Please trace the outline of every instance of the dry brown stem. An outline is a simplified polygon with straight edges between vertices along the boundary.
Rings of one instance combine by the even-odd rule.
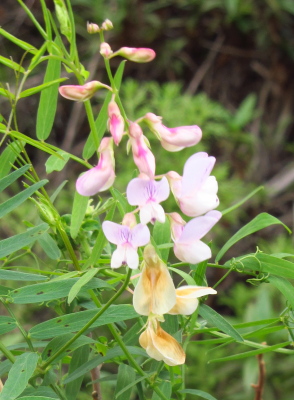
[[[265,382],[265,374],[266,370],[265,369],[265,365],[262,354],[258,354],[257,357],[259,368],[259,376],[257,384],[251,384],[255,391],[255,395],[254,400],[262,400],[263,391]]]

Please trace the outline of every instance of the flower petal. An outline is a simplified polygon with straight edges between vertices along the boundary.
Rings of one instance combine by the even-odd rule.
[[[146,245],[150,240],[150,232],[147,226],[142,224],[137,224],[131,231],[131,242],[132,246],[136,248],[142,246]]]
[[[211,253],[210,247],[206,245],[206,244],[199,240],[192,244],[191,243],[186,243],[176,242],[174,245],[174,253],[178,259],[184,262],[193,263],[191,264],[196,264],[205,260],[211,258],[212,254]]]
[[[129,227],[118,224],[111,221],[104,221],[102,225],[102,228],[105,235],[108,241],[114,244],[119,245],[126,243],[131,234],[131,231]]]
[[[175,306],[169,311],[169,314],[175,315],[179,314],[184,315],[191,315],[197,309],[198,305],[198,298],[210,294],[216,294],[217,292],[213,289],[209,287],[191,286],[183,286],[175,290],[177,295],[176,302]]]
[[[124,246],[118,246],[116,250],[113,253],[111,259],[111,268],[115,269],[120,267],[121,265],[126,263],[126,259],[125,250]]]
[[[139,257],[136,249],[128,245],[126,245],[125,253],[126,255],[126,262],[129,268],[133,269],[137,269],[139,265]]]
[[[214,210],[209,212],[203,216],[198,217],[191,220],[186,224],[184,228],[181,236],[178,242],[185,243],[190,243],[200,239],[209,232],[209,231],[220,219],[222,215],[219,211]]]

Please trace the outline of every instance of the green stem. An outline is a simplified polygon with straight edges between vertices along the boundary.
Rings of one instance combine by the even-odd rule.
[[[42,364],[41,368],[44,370],[61,354],[74,342],[86,331],[90,328],[93,323],[108,309],[113,303],[124,291],[127,287],[131,276],[132,271],[133,270],[129,269],[125,281],[121,287],[113,297],[105,304],[89,322],[70,340],[54,354],[44,363]]]
[[[67,400],[67,398],[61,389],[55,384],[50,384],[49,386],[51,387],[54,392],[58,395],[60,400]]]
[[[8,359],[13,363],[15,362],[15,358],[13,354],[5,347],[1,341],[0,342],[0,351],[4,354],[7,359]]]
[[[228,275],[232,272],[234,268],[232,266],[223,276],[213,287],[214,288],[216,288]]]
[[[31,341],[28,336],[27,333],[17,320],[13,312],[7,303],[6,303],[1,300],[2,302],[2,303],[7,310],[11,316],[15,321],[17,325],[17,326],[21,333],[28,345],[30,350],[33,352],[35,352],[35,350],[33,346]]]

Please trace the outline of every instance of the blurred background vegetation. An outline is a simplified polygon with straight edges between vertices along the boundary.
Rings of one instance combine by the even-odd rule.
[[[151,1],[129,0],[71,0],[77,25],[77,38],[81,61],[90,73],[90,78],[107,82],[96,36],[87,34],[86,21],[100,24],[106,18],[112,19],[115,29],[107,33],[107,40],[114,50],[122,46],[153,48],[157,54],[156,60],[149,64],[127,63],[121,96],[130,120],[151,112],[163,116],[163,123],[169,127],[196,124],[203,129],[203,139],[196,149],[186,149],[179,153],[169,153],[156,146],[156,141],[147,133],[154,151],[158,156],[157,173],[163,173],[171,169],[181,173],[185,160],[196,151],[206,151],[218,159],[214,172],[218,179],[221,211],[242,199],[260,184],[265,188],[238,209],[226,215],[215,230],[214,245],[221,246],[237,230],[261,212],[265,211],[279,218],[293,229],[294,171],[294,123],[293,119],[294,101],[294,2],[290,0],[161,0]],[[254,358],[225,364],[206,364],[210,357],[209,345],[202,347],[191,344],[188,354],[187,378],[189,387],[208,391],[221,400],[238,400],[253,399],[254,394],[250,384],[257,381],[257,363]],[[232,273],[218,289],[220,295],[209,301],[235,323],[271,317],[282,311],[284,307],[275,289],[264,283],[256,288]],[[82,105],[60,98],[56,121],[49,142],[80,156],[89,129]],[[292,400],[294,387],[292,362],[281,355],[273,354],[265,356],[267,374],[265,400]],[[279,227],[273,227],[242,241],[228,252],[226,259],[257,250],[256,246],[270,253],[293,252],[293,239]],[[16,0],[2,0],[0,6],[0,25],[12,34],[38,47],[42,44],[42,39]],[[52,192],[64,179],[68,180],[63,196],[59,198],[58,208],[65,214],[70,214],[75,180],[82,170],[80,165],[69,162],[63,172],[46,175],[45,167],[46,155],[31,149],[30,155],[41,177],[49,176]],[[18,102],[19,131],[34,137],[39,94]],[[115,186],[123,192],[134,171],[132,160],[125,155],[124,141],[116,152],[118,179]],[[17,232],[19,222],[30,217],[34,210],[28,205],[1,222],[0,237],[8,237]],[[16,46],[0,36],[0,53],[26,65],[26,59]],[[13,71],[0,65],[0,81],[13,87],[16,83]],[[37,72],[27,80],[27,88],[43,83],[44,68],[42,64]],[[26,4],[42,22],[42,12],[38,0],[27,0]],[[0,98],[1,115],[7,117],[9,110],[8,99]],[[221,272],[209,271],[209,284],[213,285],[221,276]],[[104,93],[93,99],[95,111],[99,112]],[[214,348],[213,358],[221,357],[229,348]],[[114,70],[121,60],[113,59],[111,63]],[[75,83],[65,70],[62,75],[69,78],[68,83]],[[53,1],[47,0],[48,8],[54,10]]]

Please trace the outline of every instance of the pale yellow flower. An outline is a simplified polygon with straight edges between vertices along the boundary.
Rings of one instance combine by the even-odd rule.
[[[168,313],[174,315],[178,314],[185,315],[190,315],[195,312],[197,308],[199,303],[198,298],[210,294],[216,294],[217,292],[213,289],[209,287],[193,286],[183,286],[176,289],[176,304],[170,309]]]

